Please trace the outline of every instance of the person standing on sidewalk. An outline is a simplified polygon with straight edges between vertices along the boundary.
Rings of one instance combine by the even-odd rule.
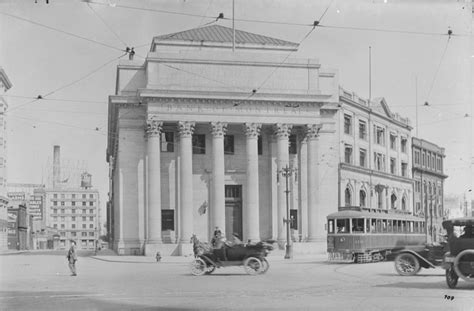
[[[77,276],[75,264],[77,260],[77,256],[75,246],[76,248],[76,243],[73,241],[71,241],[71,246],[68,252],[67,256],[69,268],[72,274],[72,276]]]

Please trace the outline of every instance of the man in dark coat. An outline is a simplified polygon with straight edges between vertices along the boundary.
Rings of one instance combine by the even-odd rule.
[[[68,252],[67,256],[69,268],[72,274],[72,276],[77,276],[75,264],[77,260],[76,247],[76,243],[73,241],[71,241],[71,246]]]

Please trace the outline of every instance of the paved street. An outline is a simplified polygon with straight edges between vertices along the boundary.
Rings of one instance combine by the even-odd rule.
[[[271,268],[266,275],[252,276],[246,275],[242,267],[231,267],[219,269],[211,275],[195,277],[190,274],[188,265],[192,258],[166,257],[159,264],[146,257],[121,257],[115,256],[79,257],[77,278],[69,275],[65,254],[24,253],[0,256],[2,277],[1,288],[1,310],[203,310],[216,309],[343,310],[468,310],[474,310],[474,286],[461,281],[457,290],[447,289],[442,270],[423,270],[420,275],[412,277],[401,277],[395,273],[392,262],[369,264],[328,264],[323,258],[315,259],[306,256],[284,261],[279,255],[270,257]],[[448,300],[446,295],[455,298]]]

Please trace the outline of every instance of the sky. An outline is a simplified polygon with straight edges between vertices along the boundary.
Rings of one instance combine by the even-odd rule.
[[[8,182],[41,183],[48,179],[46,165],[52,158],[54,145],[61,145],[61,159],[69,159],[71,168],[86,167],[92,175],[93,185],[99,189],[104,216],[108,189],[108,167],[106,160],[107,115],[108,96],[115,93],[116,65],[126,46],[134,47],[138,55],[146,55],[153,37],[198,27],[211,22],[222,12],[227,19],[216,21],[220,25],[232,27],[232,0],[92,0],[87,2],[75,0],[36,0],[0,0],[0,63],[14,86],[7,92],[8,112]],[[450,175],[445,183],[445,194],[465,195],[474,185],[473,164],[474,160],[472,86],[472,15],[470,1],[440,0],[328,0],[324,1],[304,0],[235,0],[235,28],[302,44],[299,50],[291,54],[291,58],[318,58],[322,67],[338,69],[340,85],[364,98],[369,98],[369,46],[371,51],[371,98],[384,97],[392,111],[410,119],[414,127],[412,135],[425,139],[445,148],[445,174]],[[311,31],[314,20],[320,20],[320,26]],[[40,94],[44,99],[31,102]]]

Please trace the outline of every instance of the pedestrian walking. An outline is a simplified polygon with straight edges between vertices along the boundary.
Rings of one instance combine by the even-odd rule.
[[[70,275],[74,276],[77,276],[75,262],[76,264],[77,258],[76,249],[76,243],[73,241],[71,241],[71,246],[69,250],[67,255],[68,263],[69,268],[72,274]]]

